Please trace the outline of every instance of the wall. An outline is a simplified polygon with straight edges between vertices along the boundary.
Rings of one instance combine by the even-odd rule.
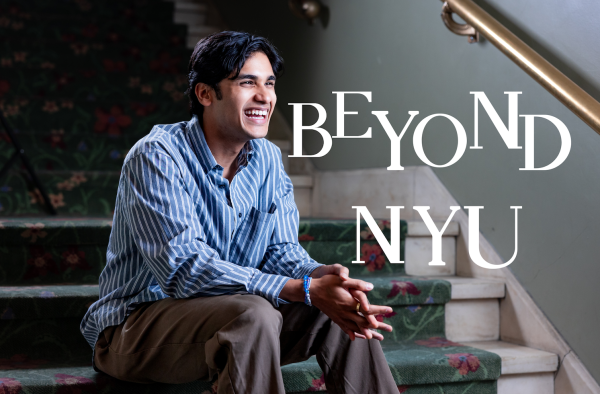
[[[220,0],[218,6],[230,28],[254,32],[269,37],[281,50],[286,60],[287,72],[277,85],[280,108],[291,124],[291,102],[315,102],[324,105],[329,115],[324,128],[335,134],[335,98],[331,91],[373,91],[373,103],[359,96],[348,98],[347,110],[357,110],[360,114],[347,118],[346,134],[360,135],[369,127],[373,127],[373,139],[334,140],[333,149],[325,157],[313,160],[317,168],[325,170],[388,167],[390,158],[390,142],[371,110],[389,111],[390,123],[400,132],[408,118],[408,110],[420,111],[417,121],[432,113],[447,113],[459,119],[469,134],[469,147],[473,141],[473,99],[469,91],[484,91],[505,122],[507,118],[507,101],[503,91],[522,91],[519,101],[519,112],[523,114],[549,114],[562,120],[570,130],[573,146],[565,164],[552,171],[530,172],[517,170],[524,165],[524,150],[509,150],[483,111],[480,117],[480,150],[467,149],[461,160],[449,168],[435,169],[436,174],[462,205],[483,205],[485,209],[481,216],[481,231],[505,260],[512,256],[514,248],[514,215],[510,205],[523,205],[519,218],[519,254],[510,268],[596,378],[600,382],[600,342],[596,334],[600,325],[600,313],[598,308],[600,268],[600,211],[597,200],[600,195],[600,169],[597,159],[600,148],[600,137],[489,43],[468,44],[466,38],[449,33],[440,19],[441,3],[435,0],[322,0],[329,8],[329,18],[326,28],[319,20],[314,27],[294,18],[284,0]],[[600,100],[600,49],[597,40],[600,34],[600,3],[594,0],[567,2],[556,0],[477,0],[479,4],[594,96]],[[424,136],[424,150],[433,163],[445,163],[453,156],[457,138],[449,122],[437,119],[430,122]],[[536,166],[549,164],[558,153],[560,141],[556,130],[541,120],[536,126]],[[422,165],[411,143],[416,121],[404,137],[402,147],[402,165]],[[320,150],[322,141],[318,135],[306,132],[305,149],[310,153]],[[521,119],[519,135],[522,145],[524,123]],[[316,120],[307,115],[305,124]]]

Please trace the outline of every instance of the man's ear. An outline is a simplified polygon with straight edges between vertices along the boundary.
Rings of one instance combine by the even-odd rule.
[[[216,97],[215,92],[210,86],[204,83],[200,82],[195,87],[195,94],[200,104],[204,106],[210,106],[213,101]]]

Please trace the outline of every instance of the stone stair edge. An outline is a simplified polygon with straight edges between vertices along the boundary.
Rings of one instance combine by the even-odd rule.
[[[508,375],[547,372],[554,372],[558,369],[559,361],[557,354],[503,341],[498,340],[494,341],[461,342],[464,345],[491,352],[500,356],[502,361],[502,375]]]
[[[435,280],[443,280],[451,283],[451,300],[483,299],[488,298],[503,298],[505,293],[504,288],[504,282],[500,280],[445,276],[441,277],[412,277],[408,275],[403,275],[394,274],[387,276],[377,278],[384,278],[389,280],[402,279],[412,279],[420,281]],[[53,292],[53,298],[60,298],[61,296],[84,295],[88,295],[98,291],[99,285],[95,284],[72,284],[66,283],[64,284],[22,285],[15,285],[11,286],[5,285],[0,286],[0,299],[15,298],[19,298],[19,291],[35,290],[43,298],[42,292]],[[367,276],[356,276],[357,279],[368,281],[374,278]],[[29,296],[25,298],[33,298]]]
[[[1,374],[18,379],[24,374],[23,388],[41,388],[41,386],[49,386],[58,387],[52,379],[48,379],[49,375],[78,376],[83,380],[75,379],[68,383],[72,388],[73,393],[76,387],[84,383],[88,387],[99,383],[105,385],[109,383],[107,379],[113,379],[102,373],[94,372],[89,364],[84,365],[69,365],[65,366],[51,365],[46,365],[30,369],[4,370],[0,369]],[[308,371],[310,375],[319,376],[321,372],[314,355],[307,360],[282,366],[284,382],[294,385],[292,381],[288,382],[285,378],[293,378],[297,374],[305,375]],[[422,359],[415,363],[410,365],[411,375],[413,379],[417,376],[423,376],[417,370],[428,371],[429,366],[437,366],[438,356],[432,353],[430,363],[425,362]],[[427,382],[407,382],[401,383],[413,386],[436,384],[450,384],[459,382],[450,380],[440,379],[440,376],[427,376],[425,380],[434,380]],[[185,385],[168,385],[158,384],[156,388],[167,389],[169,393],[178,388],[183,389]],[[404,370],[407,366],[406,361],[401,359],[399,363],[388,360],[392,367]],[[460,382],[470,382],[487,380],[468,374]],[[392,346],[384,348],[384,354],[388,353],[388,358],[394,353],[401,349]],[[458,344],[449,344],[448,347],[456,349],[457,346],[467,351],[464,347],[471,347],[467,342]],[[421,349],[423,345],[409,344],[408,349],[416,348]],[[195,383],[201,386],[209,385],[209,382],[198,381]],[[485,355],[486,362],[491,362],[494,357]],[[121,383],[128,384],[117,380],[117,384]],[[285,392],[297,392],[297,390],[287,391]],[[480,361],[484,360],[480,355]],[[182,392],[190,392],[184,389]]]

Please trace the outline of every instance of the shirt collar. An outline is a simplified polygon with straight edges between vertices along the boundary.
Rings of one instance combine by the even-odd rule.
[[[199,161],[203,168],[206,174],[217,167],[222,168],[216,161],[206,141],[205,136],[199,121],[197,115],[193,115],[192,119],[187,123],[187,130],[192,147]],[[252,140],[246,142],[238,156],[238,171],[242,168],[248,165],[248,164],[256,152],[256,145],[255,145]]]

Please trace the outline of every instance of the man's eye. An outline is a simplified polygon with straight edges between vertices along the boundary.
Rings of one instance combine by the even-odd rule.
[[[241,83],[243,84],[253,84],[253,81],[245,81],[243,82]]]
[[[270,86],[274,86],[276,84],[273,82],[267,82],[266,84]]]

